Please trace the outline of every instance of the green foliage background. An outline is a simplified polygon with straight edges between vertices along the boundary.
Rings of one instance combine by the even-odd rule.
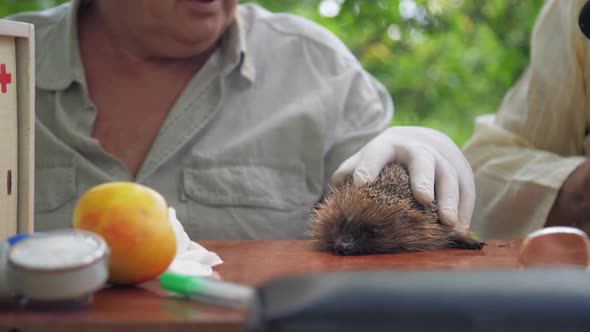
[[[333,32],[345,42],[368,70],[382,82],[393,95],[396,111],[393,124],[422,125],[436,128],[448,134],[461,146],[471,134],[475,116],[495,111],[506,91],[518,77],[528,62],[529,38],[536,17],[544,1],[540,0],[301,0],[251,0],[241,2],[256,2],[272,11],[294,13],[316,21]],[[0,17],[21,11],[42,9],[56,5],[64,0],[1,0],[0,5]]]

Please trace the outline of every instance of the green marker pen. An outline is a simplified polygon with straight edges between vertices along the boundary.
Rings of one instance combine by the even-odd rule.
[[[201,301],[213,304],[226,306],[236,308],[241,308],[247,306],[254,296],[254,288],[233,283],[202,277],[198,277],[172,273],[167,272],[160,275],[160,284],[162,288],[193,300]]]

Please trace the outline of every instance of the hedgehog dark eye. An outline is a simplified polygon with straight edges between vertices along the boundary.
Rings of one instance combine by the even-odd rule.
[[[349,221],[346,217],[342,217],[339,221],[337,225],[341,231],[345,230],[348,227]]]
[[[358,230],[360,237],[367,238],[371,238],[375,237],[376,231],[373,227],[369,227],[366,223],[362,223]]]
[[[399,218],[399,222],[403,223],[407,223],[406,222],[410,221],[409,215],[406,213],[405,213]]]

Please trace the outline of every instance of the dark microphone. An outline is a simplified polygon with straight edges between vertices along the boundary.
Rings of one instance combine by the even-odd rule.
[[[590,39],[590,0],[585,2],[585,4],[582,9],[579,16],[579,26],[584,35],[589,39]]]

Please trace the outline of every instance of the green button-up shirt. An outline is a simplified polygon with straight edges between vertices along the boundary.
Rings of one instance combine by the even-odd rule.
[[[392,100],[386,90],[364,70],[355,58],[339,40],[323,28],[302,18],[286,14],[274,14],[254,5],[239,5],[237,19],[223,38],[221,45],[185,88],[170,112],[136,177],[117,159],[105,152],[91,133],[97,112],[88,92],[77,40],[76,17],[79,2],[75,1],[49,10],[15,15],[11,19],[32,23],[36,28],[36,104],[35,229],[40,231],[72,226],[72,213],[78,198],[91,187],[107,181],[135,181],[158,190],[175,210],[191,239],[279,239],[304,237],[310,209],[329,189],[331,175],[341,163],[389,125],[393,114]]]

